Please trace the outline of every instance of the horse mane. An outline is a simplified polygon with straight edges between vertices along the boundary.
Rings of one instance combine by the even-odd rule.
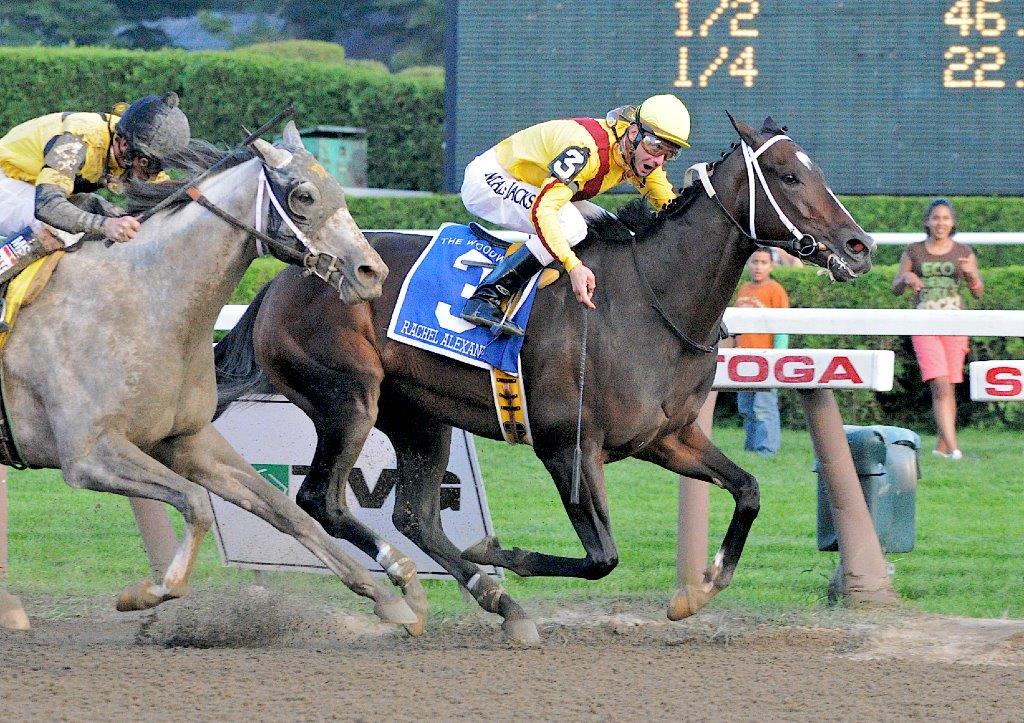
[[[236,151],[225,151],[205,141],[193,139],[186,148],[165,161],[165,169],[185,176],[181,179],[174,179],[160,183],[154,183],[133,179],[126,184],[125,197],[125,207],[129,214],[136,215],[147,211],[189,183],[191,178],[206,171],[216,163],[225,160],[224,164],[218,169],[217,173],[223,172],[255,157],[254,153],[248,148]],[[171,203],[168,208],[177,209],[189,203],[191,199],[185,194]]]
[[[589,244],[597,239],[614,244],[642,243],[656,234],[667,220],[683,216],[700,196],[704,194],[702,184],[694,183],[684,189],[660,211],[656,211],[646,198],[642,196],[627,203],[617,211],[615,215],[605,214],[588,220],[588,235],[580,245]],[[723,160],[738,144],[733,144],[728,151],[721,154]],[[712,170],[720,164],[720,160],[708,165]]]

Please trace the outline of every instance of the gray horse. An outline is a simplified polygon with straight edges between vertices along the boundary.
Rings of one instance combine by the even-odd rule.
[[[352,220],[340,186],[304,148],[293,123],[288,123],[281,148],[257,139],[252,145],[257,157],[243,151],[200,185],[203,197],[217,209],[182,203],[154,215],[132,242],[107,248],[96,242],[64,257],[43,294],[21,314],[3,355],[3,391],[20,454],[30,467],[60,468],[69,486],[157,500],[174,506],[186,521],[184,537],[161,582],[145,580],[124,590],[116,603],[119,610],[145,609],[185,594],[197,551],[214,518],[207,490],[255,514],[302,543],[358,594],[375,600],[375,612],[386,621],[409,625],[417,620],[406,601],[378,583],[294,503],[263,479],[223,438],[211,423],[217,399],[211,339],[217,315],[257,253],[251,227],[264,225],[273,254],[328,280],[346,304],[377,298],[388,270]],[[395,550],[380,560],[394,580],[415,596],[423,595],[411,562]],[[150,206],[175,186],[150,187]],[[214,211],[218,209],[243,222],[237,225]]]

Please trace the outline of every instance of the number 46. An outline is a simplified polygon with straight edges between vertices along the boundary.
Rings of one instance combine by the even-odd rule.
[[[951,26],[958,27],[960,36],[965,37],[969,36],[972,29],[976,29],[983,37],[998,37],[1007,28],[1007,22],[1000,12],[988,10],[986,6],[996,4],[1002,0],[956,0],[944,16],[944,23]]]

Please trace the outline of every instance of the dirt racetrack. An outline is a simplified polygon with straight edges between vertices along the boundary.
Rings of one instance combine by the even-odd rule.
[[[418,640],[366,617],[329,609],[291,594],[248,587],[233,596],[203,592],[148,613],[119,614],[94,604],[71,618],[45,615],[48,601],[23,597],[34,628],[22,634],[0,630],[0,720],[296,720],[535,719],[857,720],[874,721],[915,719],[1019,721],[1024,717],[1024,621],[984,621],[903,614],[856,615],[843,611],[761,616],[741,611],[711,610],[683,623],[668,623],[660,608],[632,601],[536,609],[544,644],[536,650],[514,649],[502,640],[493,617],[476,614],[434,622]]]

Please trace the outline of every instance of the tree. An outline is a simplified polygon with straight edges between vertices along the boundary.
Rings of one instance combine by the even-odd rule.
[[[83,45],[98,44],[110,44],[113,40],[113,30],[120,18],[117,8],[111,0],[6,0],[0,7],[0,45],[28,44],[64,45],[70,43]]]

